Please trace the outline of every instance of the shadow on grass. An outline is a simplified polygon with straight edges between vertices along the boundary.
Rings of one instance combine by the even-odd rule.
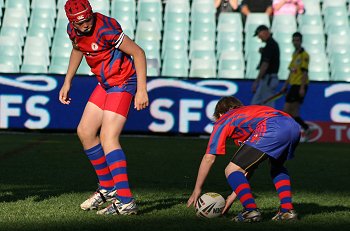
[[[350,212],[350,207],[343,206],[339,205],[333,206],[327,206],[321,205],[314,203],[293,203],[294,207],[298,214],[299,219],[301,220],[305,217],[310,216],[308,215],[326,214],[338,212]],[[273,211],[271,210],[269,211],[263,211],[264,213],[264,217],[271,217],[271,218],[275,215],[277,211]]]

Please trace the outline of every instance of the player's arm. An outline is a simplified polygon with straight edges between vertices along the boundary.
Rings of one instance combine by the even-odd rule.
[[[210,154],[205,154],[203,157],[199,168],[196,182],[195,187],[192,194],[187,203],[187,207],[189,207],[193,204],[194,206],[199,197],[201,193],[204,182],[209,173],[212,166],[215,161],[216,157],[216,155]]]
[[[146,66],[146,58],[144,50],[141,48],[133,41],[127,36],[125,35],[121,44],[119,47],[119,49],[127,54],[131,55],[133,57],[137,75],[137,91],[135,97],[135,103],[134,108],[138,109],[136,110],[141,110],[147,107],[149,103],[146,84],[146,73],[147,75]]]
[[[65,78],[65,80],[59,94],[59,99],[61,103],[66,104],[70,104],[71,98],[69,97],[69,93],[72,82],[73,79],[80,64],[83,57],[83,53],[80,50],[76,49],[73,46],[72,51],[70,57],[68,68]]]

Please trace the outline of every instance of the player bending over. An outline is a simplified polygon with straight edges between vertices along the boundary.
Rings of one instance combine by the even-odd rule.
[[[226,139],[233,139],[236,145],[240,146],[238,150],[233,156],[225,171],[226,178],[234,193],[227,199],[227,204],[232,203],[235,194],[243,206],[243,211],[232,219],[237,222],[256,222],[262,219],[261,213],[258,209],[251,191],[249,183],[245,174],[250,173],[262,162],[266,160],[270,161],[270,173],[280,200],[280,207],[277,213],[271,220],[297,220],[297,215],[293,207],[292,200],[290,178],[286,168],[284,166],[285,161],[293,158],[295,149],[299,142],[300,136],[300,126],[286,113],[267,106],[260,106],[256,105],[244,106],[239,100],[234,97],[224,97],[220,99],[215,108],[214,117],[216,120],[205,154],[200,165],[196,182],[193,192],[187,203],[188,207],[195,203],[201,194],[202,187],[212,165],[215,161],[217,155],[225,155]],[[226,205],[225,210],[229,207]]]
[[[78,134],[86,154],[94,168],[99,181],[99,189],[88,199],[80,205],[83,210],[96,209],[106,201],[112,201],[111,205],[97,212],[99,214],[137,214],[137,207],[129,187],[126,158],[119,142],[119,138],[127,117],[132,100],[134,97],[134,108],[141,110],[148,106],[148,96],[146,88],[146,61],[144,51],[123,33],[122,29],[118,22],[114,19],[93,11],[88,0],[68,0],[65,5],[65,11],[69,21],[67,31],[73,45],[68,68],[64,83],[59,94],[59,100],[64,104],[70,104],[69,93],[74,76],[84,56],[89,66],[99,82],[88,101],[77,129]]]

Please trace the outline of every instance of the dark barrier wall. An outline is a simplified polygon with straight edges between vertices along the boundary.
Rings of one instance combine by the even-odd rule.
[[[129,118],[125,128],[125,132],[160,132],[205,134],[210,132],[212,128],[211,116],[218,99],[223,96],[234,95],[242,100],[244,104],[249,104],[252,97],[251,88],[252,80],[186,79],[154,78],[148,78],[148,88],[150,100],[150,107],[146,110],[138,112],[132,108],[129,114]],[[78,123],[84,107],[89,95],[96,85],[95,77],[83,76],[78,76],[74,79],[71,94],[72,101],[70,105],[61,105],[58,100],[58,93],[64,80],[64,76],[46,75],[0,75],[0,129],[75,129]],[[308,93],[300,114],[316,129],[322,131],[315,134],[314,141],[337,141],[348,142],[350,138],[350,83],[320,82],[311,82]],[[283,109],[284,96],[276,101],[276,109]]]

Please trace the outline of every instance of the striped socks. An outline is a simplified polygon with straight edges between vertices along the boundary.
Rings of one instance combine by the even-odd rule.
[[[122,149],[116,149],[106,155],[106,159],[111,173],[112,174],[114,183],[117,190],[118,198],[122,203],[129,203],[132,199],[132,195],[129,187],[127,171],[126,157]]]
[[[273,178],[273,182],[277,191],[280,201],[280,208],[281,212],[286,212],[292,209],[293,209],[292,201],[291,188],[290,178],[287,172],[286,171],[278,174],[274,177]]]
[[[101,189],[112,190],[114,186],[114,182],[110,171],[107,164],[105,155],[104,154],[101,144],[99,144],[85,151],[86,154],[94,168],[98,178],[100,186]]]
[[[257,209],[257,206],[253,197],[248,181],[242,172],[238,171],[235,171],[230,174],[227,178],[228,182],[232,189],[236,194],[242,205],[245,209],[245,210],[250,211]]]

